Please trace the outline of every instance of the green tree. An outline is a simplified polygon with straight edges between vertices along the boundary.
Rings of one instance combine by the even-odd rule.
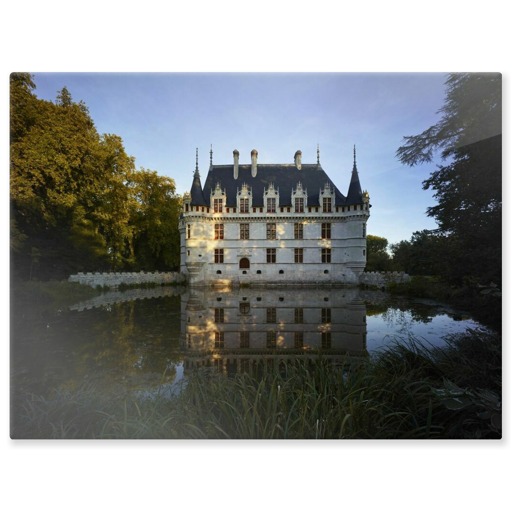
[[[449,75],[446,83],[447,89],[445,103],[441,110],[441,120],[418,135],[405,137],[404,143],[396,152],[402,163],[413,166],[419,163],[431,162],[438,150],[445,165],[438,167],[423,184],[423,189],[432,189],[438,204],[427,209],[427,214],[437,220],[440,234],[450,237],[449,257],[444,256],[447,264],[447,277],[456,282],[475,279],[486,282],[491,281],[501,282],[501,215],[502,205],[501,176],[502,170],[501,147],[501,74],[459,73]]]
[[[406,272],[411,275],[446,275],[446,263],[450,258],[452,250],[449,238],[429,230],[415,231],[409,241],[402,241],[396,244],[392,244],[390,248],[392,254],[393,266],[396,270],[401,270]]]
[[[135,256],[138,268],[146,270],[167,270],[179,267],[180,242],[178,224],[181,207],[181,200],[175,193],[175,183],[172,178],[160,176],[154,171],[142,169],[133,174],[132,185],[133,203],[132,222],[134,233],[133,243]]]
[[[24,278],[64,277],[77,271],[135,269],[142,268],[150,270],[175,268],[179,266],[179,242],[178,223],[181,201],[175,193],[175,184],[171,178],[158,176],[154,171],[136,170],[134,158],[126,154],[121,137],[113,134],[99,135],[84,102],[76,103],[66,87],[59,91],[55,103],[38,99],[34,93],[35,85],[30,74],[11,74],[11,139],[10,152],[11,248],[13,271]]]
[[[391,258],[387,251],[388,241],[386,238],[369,234],[366,239],[367,245],[367,258],[366,271],[386,271],[391,269]]]
[[[73,261],[76,257],[71,236],[78,211],[96,165],[92,155],[99,139],[92,120],[84,106],[72,103],[70,96],[65,106],[37,99],[31,91],[27,77],[11,76],[11,143],[10,147],[11,165],[10,175],[11,217],[18,230],[26,236],[25,244],[16,248],[15,266],[19,268],[28,267],[33,268],[32,255],[36,252],[40,255],[38,268],[58,273],[66,273],[74,267]]]

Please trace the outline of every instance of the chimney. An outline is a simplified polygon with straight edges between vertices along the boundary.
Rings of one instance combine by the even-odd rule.
[[[301,166],[302,152],[299,150],[297,150],[294,156],[295,165],[298,170],[301,170]]]
[[[233,152],[234,166],[234,178],[235,180],[238,179],[239,163],[239,152],[236,148]]]
[[[251,173],[252,177],[256,177],[257,171],[257,161],[258,151],[255,149],[254,148],[251,152]]]

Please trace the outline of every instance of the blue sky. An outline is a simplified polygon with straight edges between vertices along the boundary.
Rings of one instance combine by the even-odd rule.
[[[199,148],[199,165],[203,184],[208,170],[210,145],[213,145],[213,163],[231,163],[233,148],[240,150],[240,163],[250,163],[250,150],[257,148],[259,163],[292,163],[295,150],[302,150],[304,163],[315,163],[318,143],[322,165],[344,195],[348,189],[352,167],[354,143],[357,150],[357,163],[362,187],[369,191],[372,207],[368,233],[386,237],[391,244],[410,237],[415,230],[435,228],[435,222],[425,215],[426,208],[434,203],[431,192],[422,190],[421,184],[436,164],[412,168],[401,165],[395,155],[404,135],[416,135],[439,120],[437,112],[444,102],[444,74],[440,73],[35,73],[36,96],[54,101],[59,90],[66,85],[75,101],[84,100],[100,133],[114,133],[122,137],[127,153],[135,158],[136,165],[172,177],[180,194],[190,189],[195,163],[195,148]]]

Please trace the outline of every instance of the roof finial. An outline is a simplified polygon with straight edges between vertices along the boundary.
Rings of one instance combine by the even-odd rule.
[[[213,150],[212,145],[211,143],[210,154],[210,167],[212,167],[213,157]]]
[[[196,161],[194,175],[195,176],[199,175],[198,162],[198,149],[196,146]]]
[[[356,170],[357,170],[356,161],[356,147],[354,143],[353,155],[354,153],[354,160],[353,169]]]
[[[317,142],[317,165],[320,165],[320,154],[319,145]]]

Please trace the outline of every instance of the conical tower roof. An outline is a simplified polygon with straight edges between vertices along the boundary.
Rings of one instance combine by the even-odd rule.
[[[196,164],[193,181],[190,192],[191,200],[191,206],[206,206],[207,204],[204,198],[201,182],[198,166],[198,150],[196,147]]]
[[[347,204],[357,204],[362,203],[362,190],[359,179],[356,162],[356,150],[354,145],[354,161],[352,173],[351,180],[347,196]]]

